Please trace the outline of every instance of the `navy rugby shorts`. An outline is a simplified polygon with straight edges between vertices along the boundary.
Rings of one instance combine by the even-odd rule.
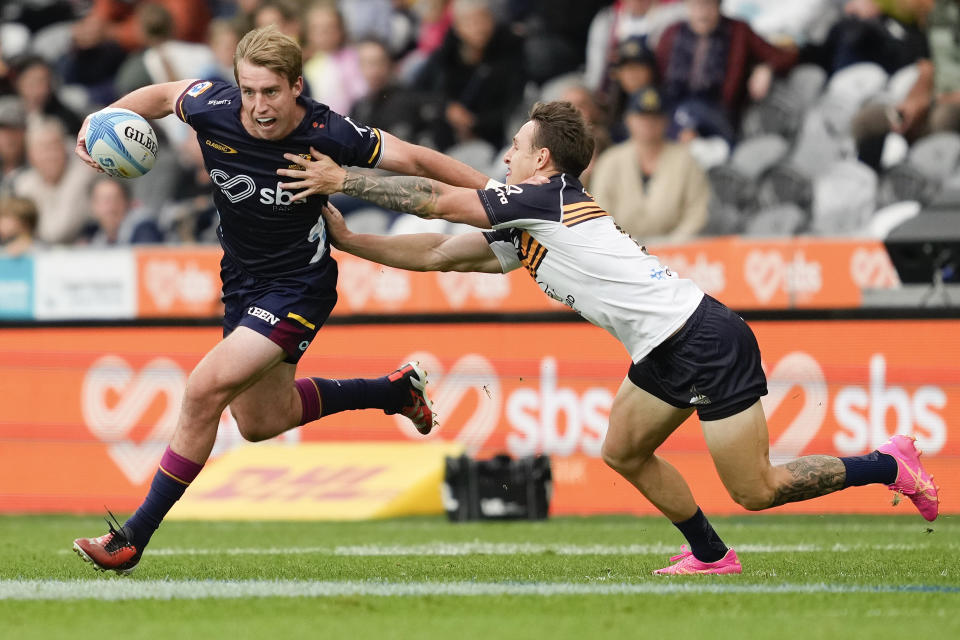
[[[654,349],[644,358],[630,367],[628,377],[634,385],[678,408],[696,407],[700,420],[719,420],[736,414],[748,408],[767,392],[766,378],[761,366],[761,356],[755,336],[747,324],[735,313],[709,295],[704,295],[703,300],[681,329]]]
[[[325,323],[336,303],[337,264],[331,260],[321,269],[304,274],[266,278],[252,276],[240,270],[225,254],[220,264],[223,289],[224,314],[223,335],[228,336],[237,326],[245,326],[263,335],[281,347],[287,355],[285,362],[297,364],[321,326]]]

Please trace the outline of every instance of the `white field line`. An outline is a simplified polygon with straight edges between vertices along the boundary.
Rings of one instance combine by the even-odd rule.
[[[636,595],[713,594],[770,594],[935,593],[960,594],[960,587],[929,585],[882,585],[878,586],[822,583],[802,584],[748,584],[696,582],[676,582],[666,579],[633,584],[563,583],[434,582],[322,581],[260,581],[256,580],[226,581],[96,579],[66,581],[44,580],[0,580],[0,600],[42,600],[53,601],[86,599],[114,601],[119,600],[229,599],[257,597],[331,597],[354,596],[399,597],[434,596],[493,596]]]
[[[437,542],[415,545],[359,545],[328,547],[263,547],[205,548],[150,548],[147,552],[151,556],[264,555],[314,555],[337,556],[449,556],[482,555],[558,555],[563,556],[608,555],[671,555],[677,553],[679,545],[652,544],[610,545],[537,544],[533,543],[492,543],[475,541],[471,542]],[[929,544],[838,544],[829,545],[814,545],[810,544],[788,545],[746,544],[733,546],[739,553],[806,553],[815,552],[826,553],[914,551],[932,548]],[[937,545],[938,549],[947,550],[960,549],[959,544]],[[68,549],[62,549],[60,553],[73,553]]]

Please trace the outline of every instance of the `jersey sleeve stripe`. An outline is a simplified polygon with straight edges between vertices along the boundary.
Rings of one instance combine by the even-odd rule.
[[[376,159],[381,149],[381,140],[382,142],[380,131],[376,128],[371,128],[372,131],[377,138],[377,142],[373,152],[369,159],[368,158],[367,164],[372,164]]]
[[[582,223],[609,216],[606,212],[602,211],[601,212],[583,216],[578,216],[574,218],[563,221],[564,226],[569,227],[575,226]]]
[[[176,114],[179,119],[186,123],[186,116],[183,110],[183,102],[185,98],[187,93],[194,85],[190,85],[182,91],[177,100],[176,105]]]
[[[593,207],[579,210],[575,212],[565,213],[563,216],[564,221],[569,220],[575,219],[581,217],[585,215],[589,215],[597,213],[606,213],[603,209],[598,206]]]
[[[594,208],[582,210],[571,214],[564,214],[563,219],[563,223],[566,224],[578,221],[583,218],[588,217],[593,217],[599,215],[605,215],[608,213],[599,207],[592,207]]]
[[[582,210],[590,208],[599,208],[595,201],[585,201],[583,202],[573,203],[562,206],[565,213],[573,213]]]

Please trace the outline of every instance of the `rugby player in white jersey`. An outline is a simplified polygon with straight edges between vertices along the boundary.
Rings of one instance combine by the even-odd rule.
[[[828,494],[851,486],[880,483],[909,497],[927,521],[937,518],[937,489],[921,465],[912,437],[896,435],[865,456],[840,458],[824,455],[805,456],[777,467],[770,464],[768,431],[760,399],[767,391],[758,344],[749,326],[736,314],[669,269],[623,232],[585,190],[577,178],[591,160],[593,140],[578,112],[566,101],[536,105],[503,159],[508,167],[507,185],[481,190],[454,187],[424,178],[366,176],[345,169],[316,151],[313,163],[289,154],[287,158],[302,168],[277,170],[289,180],[281,187],[300,190],[294,198],[340,191],[389,208],[428,218],[441,218],[491,231],[458,235],[426,234],[383,236],[350,233],[336,209],[324,209],[332,242],[346,252],[386,265],[410,270],[504,272],[524,266],[547,295],[563,302],[619,340],[631,355],[631,364],[613,402],[602,452],[604,461],[629,481],[679,529],[689,544],[657,574],[741,573],[741,565],[734,550],[727,547],[708,522],[679,472],[654,452],[696,409],[707,445],[721,479],[733,499],[748,510],[758,510]]]

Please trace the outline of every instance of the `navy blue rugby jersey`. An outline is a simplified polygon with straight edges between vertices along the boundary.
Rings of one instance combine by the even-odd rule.
[[[244,271],[257,277],[291,275],[322,268],[332,261],[321,208],[328,201],[326,196],[312,195],[302,201],[290,202],[295,192],[279,188],[280,183],[292,180],[275,173],[280,167],[299,168],[282,156],[289,152],[309,159],[311,146],[343,165],[373,167],[378,165],[382,154],[381,131],[358,124],[330,110],[327,106],[302,96],[297,100],[305,109],[305,117],[286,138],[274,141],[255,138],[247,133],[241,122],[241,93],[238,87],[219,81],[198,81],[182,93],[176,104],[176,115],[196,131],[207,171],[215,185],[214,200],[221,219],[218,233],[225,253]]]

